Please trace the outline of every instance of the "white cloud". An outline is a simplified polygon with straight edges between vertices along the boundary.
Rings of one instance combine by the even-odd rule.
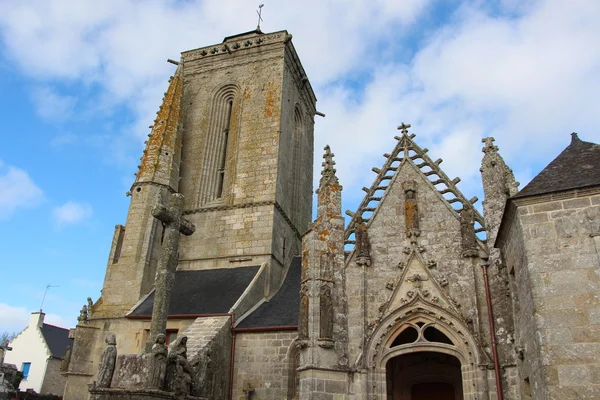
[[[30,311],[23,307],[17,307],[4,303],[0,303],[0,332],[19,333],[28,326],[31,313],[39,310]],[[69,328],[73,326],[73,322],[75,318],[68,318],[52,313],[46,313],[44,320],[45,323],[65,328]]]
[[[51,88],[47,86],[37,88],[33,91],[32,96],[38,115],[45,120],[58,122],[66,120],[71,117],[76,100],[73,96],[67,96],[58,94]]]
[[[19,208],[29,208],[37,206],[43,200],[43,192],[29,176],[26,171],[13,166],[7,165],[0,160],[0,220],[7,218],[13,214]]]
[[[66,225],[72,225],[80,223],[90,218],[93,214],[92,207],[88,204],[77,203],[72,201],[69,201],[58,207],[54,208],[52,212],[54,220],[58,227]]]
[[[480,137],[493,135],[517,175],[526,178],[533,174],[525,164],[548,162],[548,154],[557,154],[569,141],[568,133],[576,129],[584,140],[598,141],[600,117],[595,108],[600,87],[600,3],[594,0],[579,0],[576,6],[568,2],[503,0],[497,4],[477,1],[463,1],[452,14],[432,23],[438,16],[434,1],[360,0],[350,2],[309,0],[301,2],[273,2],[263,8],[263,31],[286,29],[294,35],[294,43],[319,99],[318,109],[328,115],[324,120],[317,118],[315,143],[317,172],[323,145],[328,142],[336,154],[341,182],[346,188],[345,196],[363,195],[358,188],[372,183],[371,167],[383,164],[382,154],[394,147],[395,126],[403,121],[412,124],[419,144],[431,149],[432,158],[444,157],[443,167],[449,175],[463,177],[463,189],[469,197],[479,182]],[[164,61],[181,51],[220,42],[224,36],[255,28],[255,5],[240,0],[224,2],[177,2],[154,0],[141,3],[133,0],[96,2],[57,0],[26,2],[11,0],[0,3],[0,30],[7,54],[24,73],[46,82],[58,79],[99,86],[101,94],[94,106],[104,110],[122,104],[129,106],[136,117],[131,127],[121,127],[123,138],[111,138],[111,143],[144,138],[174,67]],[[416,42],[406,42],[406,37],[422,31]],[[62,102],[67,113],[72,99],[66,98]]]
[[[26,308],[22,307],[15,307],[4,303],[0,303],[0,332],[18,333],[24,329],[28,324],[30,312]]]

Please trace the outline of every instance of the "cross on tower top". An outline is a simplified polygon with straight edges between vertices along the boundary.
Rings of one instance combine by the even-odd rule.
[[[493,151],[492,152],[499,150],[497,149],[499,148],[492,143],[496,140],[492,137],[486,137],[481,140],[485,145],[483,149],[481,150],[485,153],[489,151]]]
[[[256,11],[258,15],[257,30],[260,31],[260,25],[261,21],[263,21],[261,14],[262,14],[262,9],[264,5],[265,4],[260,4],[258,7],[260,8]]]
[[[399,130],[404,134],[408,134],[408,128],[412,127],[411,126],[410,124],[405,124],[403,121],[402,124],[396,128]]]

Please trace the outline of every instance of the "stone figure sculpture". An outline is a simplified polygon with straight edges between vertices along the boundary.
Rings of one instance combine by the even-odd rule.
[[[320,294],[320,339],[333,339],[333,306],[331,288],[328,284],[321,285]]]
[[[155,343],[152,347],[151,351],[149,381],[149,385],[153,388],[163,389],[164,385],[167,362],[168,349],[166,345],[166,338],[164,334],[159,334],[156,338]]]
[[[80,314],[77,319],[79,324],[82,324],[87,322],[88,318],[88,309],[86,305],[84,305],[80,311]]]
[[[309,304],[308,289],[304,284],[300,291],[300,299],[299,322],[299,338],[304,339],[308,338],[308,322]]]
[[[92,312],[93,302],[91,297],[88,297],[87,300],[87,316],[89,319],[92,315]]]
[[[66,349],[65,354],[61,360],[60,367],[60,372],[64,372],[68,371],[71,355],[72,349],[71,351],[71,346],[67,346]]]
[[[416,239],[420,234],[419,223],[418,206],[416,198],[416,181],[405,181],[403,184],[405,195],[405,216],[406,234],[412,243],[416,243]]]
[[[107,344],[101,356],[96,386],[102,388],[109,388],[111,384],[112,379],[115,368],[115,364],[117,355],[116,342],[116,338],[115,333],[109,332],[106,337],[105,342]]]
[[[193,389],[193,380],[194,372],[187,359],[187,336],[182,336],[171,348],[168,355],[168,360],[165,378],[165,385],[167,390],[173,392],[181,396],[191,394]]]
[[[474,211],[470,208],[462,208],[460,215],[461,237],[461,241],[462,253],[463,257],[474,257],[478,256],[478,252],[475,232],[474,225]]]
[[[356,256],[356,260],[357,264],[371,266],[371,248],[367,230],[366,224],[364,220],[361,216],[358,216],[355,225]]]

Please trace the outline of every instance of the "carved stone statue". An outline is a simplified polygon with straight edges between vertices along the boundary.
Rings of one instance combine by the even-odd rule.
[[[367,230],[366,224],[364,220],[361,216],[358,216],[355,225],[356,256],[356,260],[357,264],[371,266],[371,248]]]
[[[87,300],[87,318],[89,318],[92,316],[92,312],[93,302],[91,297],[88,297]]]
[[[77,319],[79,324],[83,324],[87,322],[88,318],[88,309],[86,305],[84,305],[81,310],[80,313],[79,317]]]
[[[462,253],[463,257],[474,257],[478,256],[478,251],[475,232],[474,227],[474,211],[470,208],[463,208],[460,214],[461,236],[461,241]]]
[[[320,339],[333,339],[333,303],[332,298],[331,287],[327,284],[322,284],[320,291],[320,334],[319,332]]]
[[[159,334],[156,338],[155,343],[152,347],[151,352],[149,375],[150,379],[149,384],[152,388],[164,389],[164,385],[167,361],[168,349],[166,345],[166,338],[164,334]]]
[[[169,351],[167,369],[165,379],[165,385],[167,390],[173,392],[180,396],[186,396],[191,394],[193,389],[193,380],[194,372],[187,359],[187,336],[184,336],[177,341]]]
[[[64,372],[68,371],[71,355],[72,349],[71,351],[71,346],[67,346],[66,349],[65,354],[61,360],[60,367],[60,372]]]
[[[111,384],[112,379],[115,368],[115,364],[117,355],[116,342],[116,338],[115,333],[109,332],[106,337],[105,341],[107,345],[106,346],[101,356],[96,386],[102,388],[109,388]]]
[[[308,289],[304,284],[300,291],[300,299],[299,322],[299,338],[304,339],[308,338],[308,322],[309,304]]]
[[[419,223],[418,206],[416,198],[416,181],[405,181],[403,184],[405,195],[405,216],[406,234],[412,243],[416,243],[416,239],[420,234]]]

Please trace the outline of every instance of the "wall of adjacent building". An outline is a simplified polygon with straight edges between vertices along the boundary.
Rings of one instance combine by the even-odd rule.
[[[235,348],[233,394],[232,400],[243,400],[247,399],[244,389],[254,389],[252,400],[277,400],[289,398],[288,393],[292,366],[290,358],[295,354],[291,348],[292,343],[297,336],[297,331],[292,331],[249,332],[237,333],[235,337]]]
[[[597,355],[600,351],[600,262],[598,257],[600,226],[600,197],[599,190],[578,191],[515,200],[516,207],[512,211],[512,222],[501,247],[516,289],[515,308],[517,334],[517,345],[522,347],[524,359],[519,361],[522,394],[526,396],[530,393],[533,399],[557,399],[595,398],[600,396],[600,365]]]

